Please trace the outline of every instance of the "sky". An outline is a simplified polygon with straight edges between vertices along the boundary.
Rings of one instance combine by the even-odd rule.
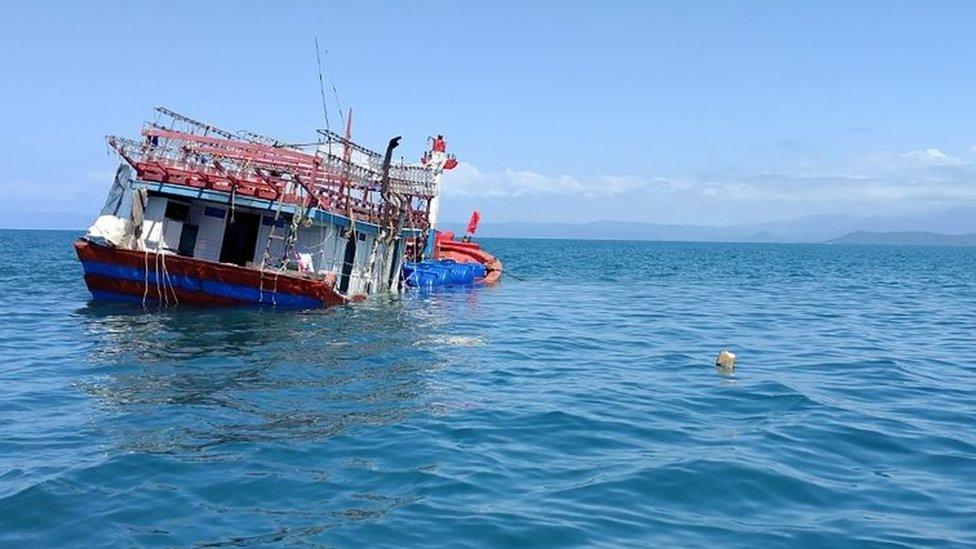
[[[136,136],[155,106],[164,106],[232,130],[247,129],[296,141],[310,140],[323,125],[314,40],[322,47],[331,125],[341,125],[338,107],[354,109],[354,138],[379,150],[392,135],[403,135],[401,152],[410,160],[419,156],[429,135],[443,133],[462,164],[443,180],[443,221],[462,221],[477,207],[484,221],[578,222],[612,220],[713,225],[755,223],[822,214],[905,215],[976,205],[976,2],[748,2],[421,2],[9,2],[0,9],[0,227],[84,227],[96,215],[118,160],[106,150],[105,134]]]

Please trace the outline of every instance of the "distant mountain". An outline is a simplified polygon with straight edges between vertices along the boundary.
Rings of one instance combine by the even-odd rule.
[[[599,221],[584,223],[544,223],[530,222],[484,223],[479,227],[478,235],[490,237],[538,238],[633,240],[691,241],[746,241],[757,230],[746,227],[721,227],[697,225],[673,225],[635,222],[609,221]],[[464,231],[465,225],[457,223],[444,223],[441,228],[459,233]]]
[[[764,223],[721,226],[664,224],[616,221],[600,221],[581,223],[556,223],[534,222],[482,223],[477,235],[489,237],[599,239],[682,241],[815,243],[828,241],[853,232],[922,232],[947,234],[976,233],[976,208],[957,208],[948,210],[905,216],[883,217],[879,216],[863,217],[844,215],[824,215],[808,216],[790,220]],[[460,233],[464,231],[465,223],[441,223],[442,228]]]
[[[976,234],[964,234],[954,235],[919,231],[903,232],[881,232],[855,231],[827,241],[833,244],[861,244],[884,245],[927,245],[950,246],[976,246]]]
[[[681,241],[816,243],[831,241],[842,243],[841,239],[856,233],[927,233],[946,237],[952,241],[965,241],[965,235],[976,232],[976,207],[962,207],[907,216],[889,216],[816,215],[781,221],[720,226],[711,225],[667,224],[621,221],[599,221],[575,223],[521,222],[492,223],[489,217],[479,227],[478,236],[494,237]],[[0,212],[0,227],[21,228],[69,228],[81,230],[93,221],[93,214],[72,212],[13,212]],[[463,233],[466,223],[441,223],[442,229]],[[918,238],[918,242],[928,242],[927,238]]]

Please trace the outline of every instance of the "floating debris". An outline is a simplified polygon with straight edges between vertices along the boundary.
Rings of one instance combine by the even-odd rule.
[[[726,350],[721,350],[716,359],[716,366],[723,370],[730,372],[734,371],[736,356],[733,352]]]

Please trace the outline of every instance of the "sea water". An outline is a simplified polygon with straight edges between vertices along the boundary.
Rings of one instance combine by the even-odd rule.
[[[366,303],[323,311],[169,308],[91,302],[71,246],[76,232],[0,231],[0,546],[260,545],[393,546],[958,546],[976,543],[976,248],[950,248],[517,240],[485,240],[510,272],[499,286],[369,299]],[[717,371],[713,360],[722,348],[738,354],[735,373]]]

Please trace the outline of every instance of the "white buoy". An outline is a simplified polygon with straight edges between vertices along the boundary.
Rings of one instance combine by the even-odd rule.
[[[721,350],[716,359],[716,366],[728,371],[734,370],[735,364],[736,355],[732,352],[727,350]]]

